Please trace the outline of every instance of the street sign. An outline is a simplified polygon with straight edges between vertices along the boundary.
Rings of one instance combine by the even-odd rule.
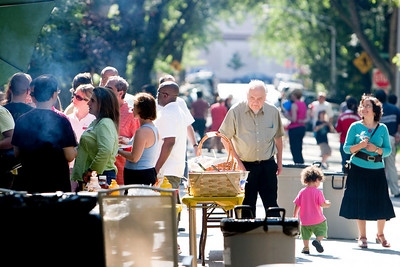
[[[359,69],[361,73],[365,74],[366,73],[371,69],[373,64],[372,61],[366,52],[362,52],[360,55],[360,56],[353,60],[353,64]]]
[[[389,81],[386,77],[380,70],[375,68],[373,71],[372,80],[372,86],[373,88],[382,89],[386,89],[390,86],[390,82]]]

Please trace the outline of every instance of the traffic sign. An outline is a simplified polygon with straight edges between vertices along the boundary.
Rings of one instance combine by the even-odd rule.
[[[375,68],[373,71],[372,80],[372,87],[374,88],[383,89],[387,89],[390,85],[390,83],[386,76],[380,70]]]
[[[373,64],[371,59],[366,52],[362,52],[360,55],[360,56],[353,60],[353,64],[359,69],[361,73],[365,74],[366,73],[371,69]]]

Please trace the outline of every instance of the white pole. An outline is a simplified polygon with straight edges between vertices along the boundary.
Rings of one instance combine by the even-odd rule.
[[[336,92],[336,83],[337,79],[336,70],[336,31],[334,27],[333,26],[329,26],[329,30],[331,31],[331,71],[331,92]]]
[[[399,66],[397,63],[396,71],[395,88],[392,89],[393,92],[396,92],[397,97],[400,97],[400,71]],[[400,6],[397,11],[398,11],[397,14],[397,55],[400,55]],[[398,107],[400,107],[400,101],[398,101],[397,104]]]

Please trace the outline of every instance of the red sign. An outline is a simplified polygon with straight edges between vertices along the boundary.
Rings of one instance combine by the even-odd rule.
[[[390,82],[389,81],[383,73],[378,69],[374,69],[373,74],[373,87],[378,88],[386,89],[387,88],[390,86]]]

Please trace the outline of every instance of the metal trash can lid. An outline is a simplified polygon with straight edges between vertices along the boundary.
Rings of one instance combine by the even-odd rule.
[[[312,165],[315,165],[319,167],[321,166],[321,162],[317,161],[316,161],[311,164],[302,164],[298,163],[292,164],[283,164],[282,166],[285,168],[299,168],[303,169]]]
[[[299,168],[303,169],[311,165],[303,164],[283,164],[282,166],[285,168],[297,168],[301,169]]]
[[[279,217],[270,217],[272,218],[260,219],[262,218],[250,219],[243,219],[225,218],[221,220],[220,225],[221,230],[224,236],[231,236],[236,234],[240,234],[248,232],[263,226],[264,232],[268,233],[268,226],[282,226],[282,232],[289,236],[297,236],[299,233],[299,222],[297,218],[289,218],[283,219]]]
[[[342,172],[326,171],[324,172],[323,172],[325,176],[344,176],[344,173]]]

